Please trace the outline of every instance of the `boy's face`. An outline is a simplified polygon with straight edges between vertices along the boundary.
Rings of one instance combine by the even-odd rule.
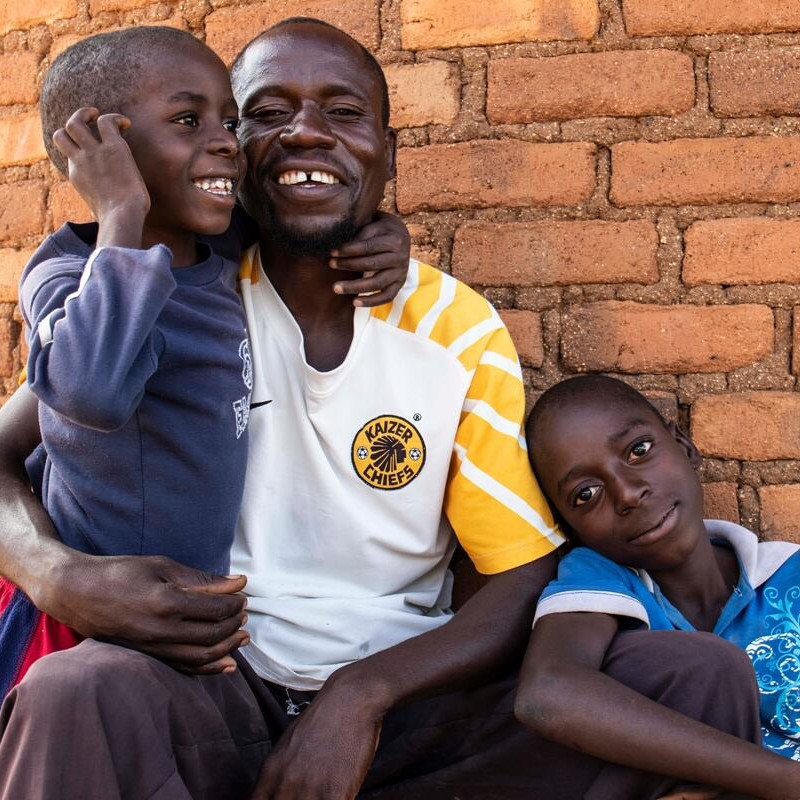
[[[705,533],[702,518],[703,499],[701,486],[694,471],[699,455],[690,440],[674,426],[666,427],[646,406],[610,401],[593,403],[587,399],[567,402],[541,421],[539,439],[530,445],[535,449],[535,462],[546,494],[581,543],[624,565],[656,571],[674,568],[684,563]]]
[[[237,107],[232,95],[228,73],[221,61],[199,45],[175,52],[155,55],[139,89],[122,110],[131,120],[131,126],[124,135],[150,194],[151,208],[145,223],[146,230],[158,240],[170,241],[170,233],[217,234],[228,227],[239,181],[246,167],[235,134],[238,117]]]
[[[250,166],[242,193],[245,206],[261,225],[267,225],[285,241],[319,241],[329,250],[341,230],[355,231],[372,217],[382,198],[386,183],[394,171],[395,132],[383,127],[381,94],[377,79],[365,65],[363,56],[341,32],[313,24],[287,25],[249,47],[235,83],[242,114],[239,136]]]

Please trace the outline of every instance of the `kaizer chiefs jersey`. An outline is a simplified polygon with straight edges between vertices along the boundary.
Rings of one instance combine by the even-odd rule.
[[[355,311],[352,343],[343,364],[330,372],[319,372],[306,364],[301,331],[264,273],[256,246],[245,254],[239,279],[248,322],[254,370],[250,420],[250,451],[243,504],[232,559],[232,570],[248,574],[248,627],[253,642],[244,652],[260,676],[296,689],[318,689],[336,668],[444,624],[449,618],[451,578],[447,566],[457,537],[481,573],[496,573],[525,564],[552,551],[562,541],[530,469],[521,428],[525,405],[520,367],[508,333],[491,305],[467,286],[429,266],[412,261],[404,287],[391,304]]]

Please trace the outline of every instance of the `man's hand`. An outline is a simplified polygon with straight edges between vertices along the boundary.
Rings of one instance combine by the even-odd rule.
[[[265,762],[252,800],[353,800],[358,793],[374,757],[379,742],[382,714],[371,708],[364,692],[360,690],[330,688],[326,686],[297,720],[281,737],[278,744]]]
[[[150,198],[141,175],[122,133],[131,124],[129,119],[119,114],[100,114],[97,108],[84,107],[74,112],[65,125],[53,134],[53,142],[68,160],[70,181],[85,200],[100,225],[97,246],[112,245],[141,248],[142,227],[150,206]]]
[[[237,667],[230,653],[247,642],[249,637],[241,628],[245,620],[246,598],[240,593],[247,582],[244,576],[225,577],[213,576],[181,565],[165,557],[137,556],[98,557],[75,553],[70,559],[59,577],[51,583],[43,597],[32,598],[41,609],[86,637],[108,640],[139,650],[168,663],[177,669],[197,674],[210,674],[233,670]]]
[[[406,280],[410,250],[410,238],[405,225],[399,217],[390,214],[378,213],[375,220],[361,229],[355,239],[343,245],[331,254],[330,267],[339,270],[365,273],[363,278],[334,283],[334,291],[338,294],[358,295],[352,303],[356,306],[371,307],[381,305],[394,299]]]

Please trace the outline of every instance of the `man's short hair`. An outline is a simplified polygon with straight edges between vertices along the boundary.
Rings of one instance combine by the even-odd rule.
[[[383,69],[372,53],[360,42],[336,26],[317,18],[301,16],[295,16],[284,19],[268,28],[245,45],[236,57],[231,67],[231,78],[234,88],[242,65],[242,61],[248,49],[276,30],[292,25],[318,25],[338,32],[351,41],[361,53],[365,66],[378,83],[381,95],[381,120],[384,128],[389,127],[390,113],[390,103],[388,85]]]
[[[52,136],[56,130],[63,127],[74,112],[81,107],[97,107],[101,113],[119,112],[133,98],[139,87],[144,67],[148,65],[152,51],[171,52],[180,47],[197,46],[207,49],[205,45],[188,32],[165,26],[141,26],[91,36],[76,43],[57,56],[46,73],[42,89],[40,108],[44,145],[51,160],[63,175],[67,173],[67,160],[53,143]]]

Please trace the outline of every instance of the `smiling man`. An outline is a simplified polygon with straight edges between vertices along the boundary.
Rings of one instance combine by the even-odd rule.
[[[595,761],[574,754],[559,763],[572,781],[562,796],[551,766],[564,752],[549,748],[513,719],[516,672],[539,594],[552,573],[560,536],[528,464],[521,429],[525,403],[520,367],[507,332],[492,306],[468,287],[432,268],[412,261],[405,285],[393,302],[369,310],[333,293],[327,254],[373,216],[394,170],[395,148],[384,73],[369,52],[342,31],[315,20],[287,19],[248,44],[233,66],[232,80],[241,115],[239,134],[249,165],[242,199],[260,228],[260,240],[243,258],[240,281],[250,336],[254,375],[248,472],[231,565],[247,575],[249,645],[236,655],[239,670],[193,678],[140,651],[162,655],[165,641],[172,661],[187,670],[188,637],[197,635],[197,599],[164,607],[165,628],[155,636],[127,623],[118,598],[98,594],[94,608],[74,599],[67,580],[57,601],[45,592],[40,599],[59,620],[80,619],[76,608],[97,618],[91,627],[126,643],[128,648],[90,641],[39,662],[7,700],[0,718],[0,793],[29,800],[85,798],[351,800],[355,797],[480,800],[577,797],[600,776],[599,797],[621,797]],[[0,483],[0,503],[9,506],[6,561],[15,541],[48,524],[28,494],[5,478]],[[449,562],[458,541],[488,581],[455,615],[451,611]],[[142,603],[162,592],[157,566],[142,558],[135,578]],[[223,620],[207,641],[210,667],[240,641]],[[57,572],[65,559],[49,541],[41,555]],[[663,663],[681,663],[695,683],[694,662],[673,650]],[[15,438],[14,413],[4,413],[0,440]],[[133,567],[81,562],[82,579],[93,570]],[[6,450],[0,449],[0,469],[14,476]]]

